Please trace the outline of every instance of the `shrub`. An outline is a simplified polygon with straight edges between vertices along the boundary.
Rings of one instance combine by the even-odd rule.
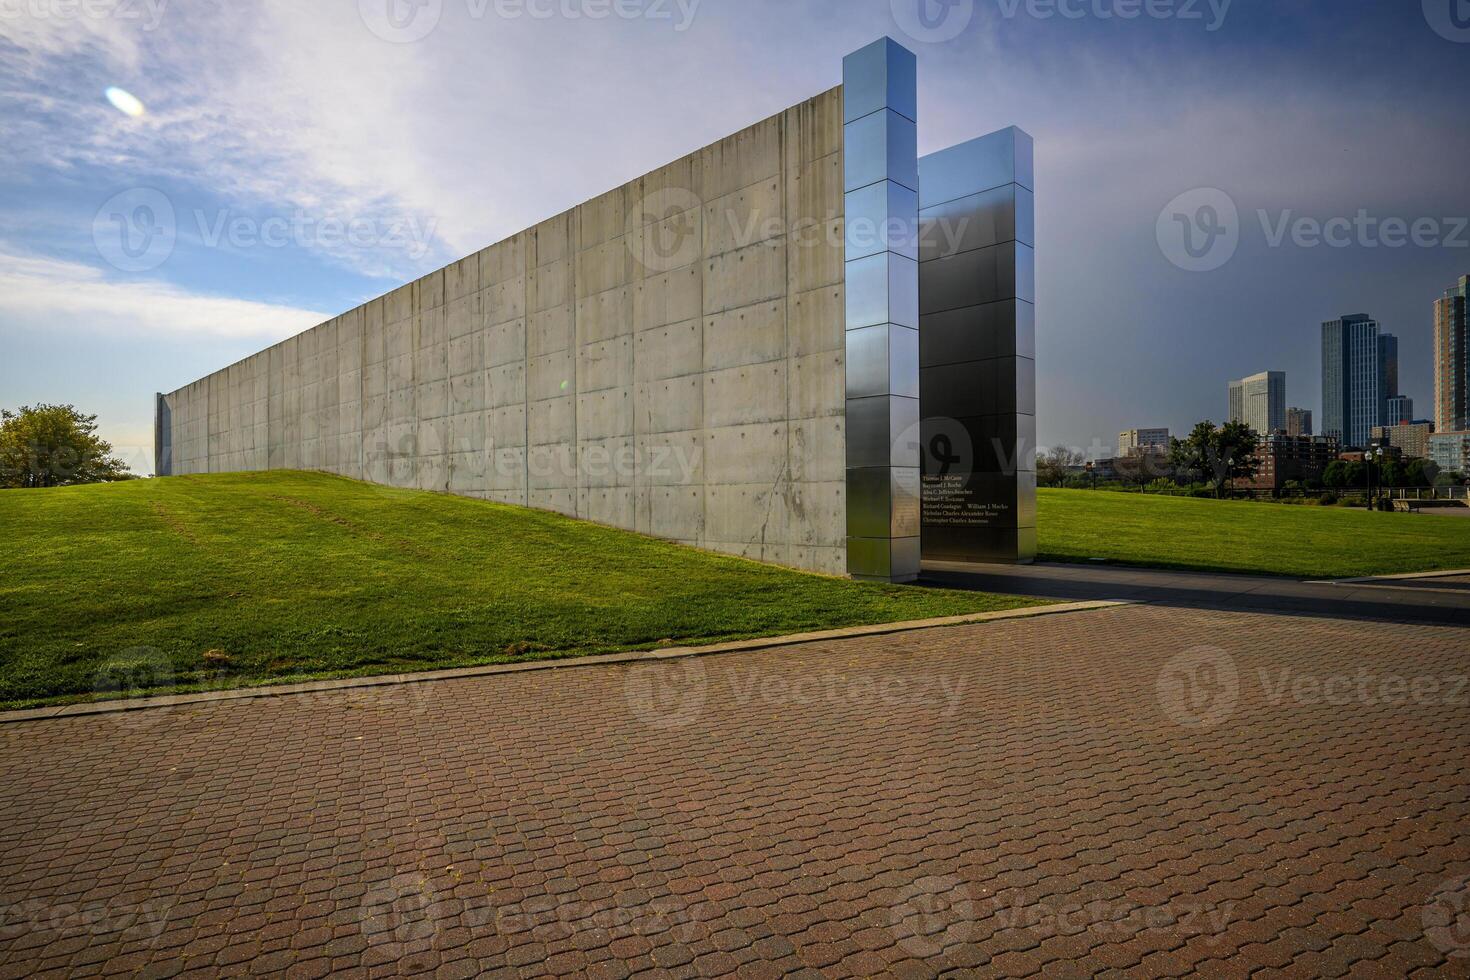
[[[1321,506],[1335,506],[1338,502],[1338,496],[1334,493],[1329,491],[1322,494],[1318,501]]]

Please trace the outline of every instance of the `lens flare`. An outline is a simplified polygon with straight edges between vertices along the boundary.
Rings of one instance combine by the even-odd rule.
[[[117,87],[108,87],[105,92],[106,99],[120,111],[134,118],[143,116],[146,110],[144,104],[136,97],[127,91]]]

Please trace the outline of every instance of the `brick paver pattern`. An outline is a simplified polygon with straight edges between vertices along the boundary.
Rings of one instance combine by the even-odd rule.
[[[1136,607],[634,666],[603,666],[0,726],[0,974],[207,973],[673,976],[1131,975],[1465,975],[1470,964],[1470,718],[1466,632],[1449,628]]]

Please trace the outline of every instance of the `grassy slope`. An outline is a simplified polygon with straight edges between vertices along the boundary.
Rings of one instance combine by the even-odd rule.
[[[1134,565],[1329,578],[1470,568],[1470,520],[1430,515],[1387,514],[1337,508],[1150,496],[1080,490],[1040,490],[1039,495],[1039,550],[1044,560],[1081,562],[1099,558]]]
[[[1026,600],[915,588],[866,585],[717,556],[548,514],[448,496],[393,490],[321,475],[272,473],[180,478],[57,490],[0,491],[0,706],[90,695],[107,687],[232,686],[291,678],[384,673],[525,659],[524,644],[534,656],[566,655],[922,618],[1030,605]],[[201,658],[212,649],[229,654],[229,666],[210,671]]]

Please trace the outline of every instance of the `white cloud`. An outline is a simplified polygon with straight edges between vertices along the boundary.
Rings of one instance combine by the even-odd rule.
[[[367,29],[354,2],[324,4],[277,0],[242,5],[206,0],[170,0],[155,30],[112,23],[85,44],[43,28],[7,33],[26,56],[0,66],[0,161],[18,172],[87,175],[92,168],[108,172],[108,196],[124,186],[164,186],[186,211],[190,186],[240,209],[279,215],[301,209],[319,218],[435,228],[428,256],[379,248],[323,252],[326,258],[367,275],[402,282],[483,247],[787,105],[749,54],[719,33],[706,33],[698,46],[663,21],[501,19],[491,3],[444,3],[444,18],[432,36],[413,44],[389,44]],[[112,84],[128,90],[149,108],[141,119],[129,119],[104,103],[101,92]],[[817,83],[787,82],[797,94],[815,94],[839,80],[835,56]],[[659,76],[689,79],[685,85],[649,84],[650,64]]]
[[[0,319],[28,328],[81,333],[93,332],[151,337],[170,336],[188,337],[251,338],[270,344],[330,319],[327,314],[293,307],[196,293],[163,282],[111,281],[98,269],[79,263],[0,251]]]
[[[124,69],[136,68],[140,57],[138,35],[156,29],[161,23],[168,0],[78,0],[74,3],[56,3],[43,0],[0,0],[0,37],[18,49],[17,57],[36,63],[45,59],[68,55],[84,55]]]

